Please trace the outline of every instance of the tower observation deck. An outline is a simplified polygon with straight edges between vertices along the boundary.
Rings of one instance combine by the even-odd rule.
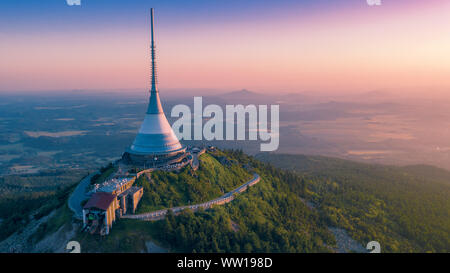
[[[164,113],[159,94],[157,83],[156,58],[154,36],[154,11],[152,7],[151,12],[151,85],[150,96],[147,111],[144,120],[136,137],[133,143],[126,151],[123,156],[123,160],[128,163],[136,165],[145,165],[149,166],[156,165],[169,164],[181,161],[185,158],[186,147],[180,143],[177,137],[173,131]]]

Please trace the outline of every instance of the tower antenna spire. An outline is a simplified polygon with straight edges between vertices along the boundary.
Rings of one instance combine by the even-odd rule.
[[[151,62],[151,86],[149,103],[147,111],[148,114],[152,114],[163,113],[163,111],[159,96],[159,92],[157,86],[157,78],[156,55],[155,51],[154,32],[154,10],[155,9],[151,8]]]
[[[152,72],[151,79],[151,92],[158,92],[157,85],[157,80],[156,61],[155,50],[154,31],[154,10],[155,9],[151,8],[151,68]]]

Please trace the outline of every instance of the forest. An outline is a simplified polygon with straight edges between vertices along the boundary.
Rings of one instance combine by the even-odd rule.
[[[450,173],[446,170],[424,165],[410,166],[390,166],[360,163],[340,159],[317,156],[260,154],[256,157],[283,169],[295,171],[285,181],[294,192],[315,204],[322,217],[326,219],[328,225],[344,228],[353,238],[362,243],[374,240],[379,241],[384,252],[450,252]]]
[[[77,182],[81,180],[83,176],[87,175],[87,171],[77,170],[69,170],[67,171],[47,171],[36,174],[20,175],[13,175],[0,177],[0,241],[4,239],[15,232],[19,232],[33,219],[38,219],[48,214],[55,209],[60,207],[66,203],[67,199]]]
[[[448,252],[450,248],[450,173],[445,170],[425,165],[400,167],[360,163],[333,158],[297,155],[285,155],[263,154],[257,156],[258,160],[239,151],[225,151],[226,156],[241,166],[250,166],[263,177],[263,182],[252,188],[228,205],[199,213],[186,212],[180,217],[169,217],[163,221],[158,222],[160,240],[180,251],[209,252],[211,248],[223,252],[302,252],[331,251],[335,245],[334,237],[328,232],[328,227],[338,227],[346,230],[350,236],[364,246],[370,241],[379,241],[384,252]]]
[[[271,154],[259,154],[254,157],[247,155],[239,150],[218,150],[200,156],[200,168],[195,172],[188,166],[178,173],[157,171],[139,178],[136,184],[144,186],[144,195],[138,209],[138,213],[176,206],[202,202],[218,197],[242,184],[258,172],[262,181],[238,195],[233,202],[207,210],[194,212],[187,210],[176,216],[170,213],[164,220],[149,222],[121,218],[114,225],[109,236],[103,237],[80,232],[73,238],[81,243],[85,252],[145,252],[146,243],[151,241],[171,252],[336,252],[337,242],[330,229],[335,227],[343,229],[364,247],[369,241],[380,241],[382,252],[450,252],[450,171],[423,165],[401,167],[359,163],[340,159],[316,156]],[[37,219],[59,208],[58,213],[31,237],[34,242],[55,231],[54,224],[59,226],[70,219],[70,212],[65,205],[74,185],[84,176],[85,172],[67,172],[1,177],[0,182],[0,212],[1,224],[0,239],[4,239],[15,231],[18,231],[32,219]],[[103,170],[108,171],[113,166],[106,166]]]

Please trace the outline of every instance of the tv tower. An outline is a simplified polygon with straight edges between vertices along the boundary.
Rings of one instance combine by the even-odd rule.
[[[157,83],[156,55],[155,48],[155,35],[154,10],[152,7],[151,12],[151,44],[150,48],[151,52],[151,83],[150,96],[147,111],[144,120],[136,137],[130,148],[124,153],[123,158],[126,162],[139,165],[146,165],[148,166],[169,164],[178,162],[184,159],[185,155],[186,147],[181,144],[172,129],[164,113],[160,99]]]

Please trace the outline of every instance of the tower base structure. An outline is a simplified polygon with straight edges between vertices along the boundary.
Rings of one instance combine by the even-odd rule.
[[[160,168],[179,163],[187,162],[188,161],[187,157],[188,153],[186,153],[186,146],[180,149],[169,153],[152,154],[144,153],[140,154],[135,152],[128,149],[123,155],[121,160],[123,164],[130,165],[137,167],[150,168]]]

